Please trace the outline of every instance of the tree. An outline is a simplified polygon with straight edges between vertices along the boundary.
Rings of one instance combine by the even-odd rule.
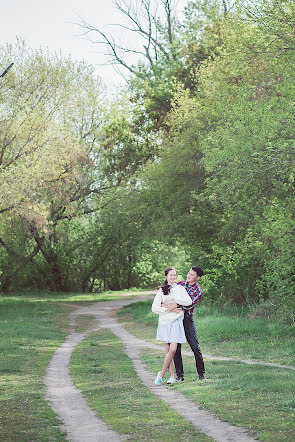
[[[159,238],[168,229],[172,238],[179,236],[185,240],[193,261],[201,263],[207,270],[207,288],[212,299],[239,303],[272,298],[279,294],[279,300],[274,301],[278,309],[283,304],[292,306],[290,294],[294,287],[292,283],[290,268],[295,263],[292,248],[283,248],[286,242],[281,239],[280,229],[291,244],[294,223],[290,199],[294,193],[294,139],[292,130],[294,93],[294,64],[288,52],[279,52],[276,57],[263,50],[269,39],[269,35],[258,29],[256,23],[247,23],[239,16],[227,16],[218,20],[217,26],[213,26],[205,34],[210,46],[210,39],[215,40],[217,31],[219,42],[215,55],[200,67],[199,89],[195,97],[180,89],[179,94],[174,96],[173,109],[169,116],[168,130],[158,161],[146,168],[146,172],[139,177],[142,190],[142,211],[150,217],[155,236]],[[271,285],[277,289],[274,295]]]
[[[177,2],[170,0],[163,0],[159,2],[152,0],[141,0],[134,2],[123,0],[115,0],[115,4],[122,17],[122,24],[114,25],[115,29],[122,28],[127,37],[132,36],[133,45],[127,45],[118,41],[112,34],[108,34],[101,29],[84,21],[80,24],[85,34],[95,44],[102,45],[106,52],[107,63],[119,68],[121,73],[127,81],[129,90],[133,91],[131,101],[142,106],[142,118],[148,119],[155,129],[159,129],[170,108],[170,102],[173,95],[175,80],[183,69],[183,63],[178,44],[179,25],[175,13]],[[129,77],[124,76],[124,72],[128,71]]]
[[[260,0],[257,2],[250,2],[247,8],[248,14],[253,22],[254,22],[265,32],[272,36],[272,39],[265,45],[264,50],[268,51],[275,49],[278,51],[294,51],[294,31],[295,25],[294,23],[295,7],[293,0]]]
[[[160,56],[164,56],[167,60],[171,61],[176,58],[170,49],[174,42],[174,26],[175,16],[173,12],[176,3],[172,0],[160,0],[160,2],[156,2],[152,0],[140,0],[136,2],[132,2],[127,0],[115,0],[114,3],[126,23],[114,25],[115,28],[122,28],[130,34],[135,34],[140,43],[136,45],[136,41],[133,37],[135,44],[133,48],[128,47],[116,41],[112,34],[108,35],[100,29],[95,26],[83,21],[80,24],[84,32],[95,44],[103,45],[106,51],[107,63],[127,69],[130,73],[140,77],[143,75],[138,67],[128,60],[129,54],[135,54],[147,62],[153,71],[155,62]],[[99,37],[94,39],[92,35]]]
[[[5,58],[14,58],[16,67],[6,83],[1,83],[0,98],[2,103],[1,112],[2,129],[1,136],[0,168],[1,172],[0,179],[2,195],[0,209],[4,223],[13,218],[23,221],[25,236],[30,235],[25,248],[20,253],[12,249],[11,245],[2,236],[1,243],[6,261],[7,267],[1,289],[6,289],[16,274],[36,256],[39,250],[57,273],[57,268],[53,252],[48,250],[48,243],[56,242],[55,228],[59,219],[73,216],[81,200],[85,200],[89,195],[100,192],[100,183],[93,184],[93,178],[89,172],[94,167],[92,159],[95,134],[99,120],[98,82],[94,79],[92,69],[83,64],[77,64],[69,60],[64,60],[55,55],[45,54],[41,51],[33,52],[20,42],[17,46],[7,48]],[[16,267],[10,265],[17,255],[21,263]]]
[[[204,165],[206,173],[206,188],[202,195],[211,202],[219,214],[220,224],[211,255],[212,265],[215,260],[215,275],[219,275],[217,286],[223,286],[224,296],[229,293],[236,301],[261,297],[262,299],[273,298],[270,281],[277,288],[276,295],[286,303],[292,286],[289,265],[282,266],[284,261],[279,236],[278,221],[270,218],[269,213],[275,213],[278,204],[278,218],[282,220],[282,212],[290,222],[280,224],[283,232],[291,240],[291,205],[287,202],[293,193],[294,155],[293,149],[294,139],[291,128],[294,117],[292,109],[294,97],[293,79],[294,65],[292,59],[287,52],[265,51],[270,36],[255,26],[239,20],[231,24],[231,28],[224,29],[224,45],[220,54],[201,69],[202,77],[200,92],[203,102],[203,111],[200,117],[204,121],[201,138],[201,148],[204,153]],[[282,272],[271,277],[269,269],[278,265]],[[283,252],[290,262],[295,262],[290,248]],[[272,233],[270,242],[265,234],[269,230],[264,227],[267,222]],[[287,206],[290,207],[289,215],[285,211]],[[232,52],[232,48],[239,48],[237,52]],[[230,285],[223,282],[230,281]]]
[[[149,122],[144,119],[140,106],[131,103],[126,98],[111,104],[105,114],[105,123],[101,129],[99,137],[100,148],[103,150],[103,160],[102,169],[109,183],[115,185],[119,185],[122,180],[130,179],[149,159],[153,159],[157,156],[159,149],[159,143],[156,136],[150,127]]]

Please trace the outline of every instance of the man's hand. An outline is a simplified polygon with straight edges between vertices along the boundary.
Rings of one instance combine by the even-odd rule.
[[[177,304],[175,303],[162,303],[162,306],[167,308],[167,311],[172,312],[172,311],[176,311],[178,308],[177,309]]]

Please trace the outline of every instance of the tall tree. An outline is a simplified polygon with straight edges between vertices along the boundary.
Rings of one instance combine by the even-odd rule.
[[[33,52],[21,42],[15,47],[11,47],[4,51],[5,59],[11,58],[15,59],[15,71],[0,84],[2,130],[0,135],[1,141],[0,164],[0,182],[2,195],[0,209],[3,224],[14,217],[24,221],[24,230],[34,238],[35,245],[30,241],[24,251],[16,253],[2,236],[1,240],[3,259],[8,254],[7,268],[11,269],[3,275],[2,289],[8,287],[14,273],[20,271],[40,250],[49,262],[53,261],[52,253],[44,251],[49,240],[55,242],[54,229],[59,218],[73,216],[80,201],[93,193],[99,193],[99,182],[92,186],[93,180],[88,170],[94,167],[92,158],[95,133],[99,124],[99,83],[94,78],[92,69],[83,64],[77,64],[69,60],[64,60],[55,55],[45,54],[41,51]],[[15,267],[9,264],[17,254],[21,264]],[[56,264],[51,265],[56,269]]]

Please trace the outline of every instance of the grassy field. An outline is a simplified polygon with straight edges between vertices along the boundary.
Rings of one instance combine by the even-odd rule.
[[[67,314],[72,310],[66,305],[61,307],[53,303],[41,302],[16,298],[0,298],[0,349],[1,353],[0,366],[0,439],[6,441],[29,441],[33,440],[44,441],[65,440],[65,436],[59,430],[59,423],[51,409],[44,399],[45,388],[43,381],[45,371],[53,352],[64,340],[66,334]]]
[[[200,383],[195,369],[194,358],[186,356],[184,360],[185,374],[185,382],[178,384],[174,387],[199,404],[205,409],[212,412],[221,419],[244,427],[261,440],[274,441],[293,441],[295,434],[294,415],[295,403],[295,372],[287,369],[250,365],[234,361],[206,361],[207,381]],[[294,328],[273,320],[250,317],[248,310],[227,309],[219,310],[202,306],[197,309],[195,321],[203,352],[215,355],[272,362],[294,366]],[[151,301],[144,301],[125,307],[117,312],[117,317],[125,328],[142,339],[158,343],[155,338],[158,317],[151,312]],[[144,349],[143,357],[148,369],[156,374],[161,367],[164,354],[158,351]],[[184,348],[189,350],[187,343]]]
[[[59,430],[59,422],[44,398],[45,389],[44,380],[45,371],[54,351],[60,346],[65,339],[68,328],[68,314],[79,306],[84,304],[113,299],[124,296],[125,292],[114,293],[91,294],[33,293],[26,292],[7,296],[0,296],[0,433],[0,440],[7,441],[66,441],[65,435]],[[83,329],[88,328],[88,324],[83,323]]]
[[[131,436],[131,440],[180,440],[197,441],[206,440],[206,437],[200,435],[192,428],[147,390],[137,378],[131,363],[124,353],[121,342],[110,332],[105,330],[90,336],[77,347],[72,357],[71,372],[76,385],[80,388],[100,417],[114,429]],[[184,360],[186,375],[186,381],[169,387],[181,392],[203,408],[213,413],[221,419],[236,425],[245,427],[252,436],[267,441],[294,441],[294,373],[290,370],[251,366],[235,362],[222,362],[210,361],[206,363],[209,377],[205,382],[199,382],[192,359],[187,356]],[[156,374],[163,362],[163,352],[149,349],[143,349],[143,359],[148,370]]]
[[[93,295],[73,294],[21,293],[0,298],[0,441],[65,441],[66,437],[60,430],[58,420],[44,399],[44,377],[47,365],[55,349],[64,341],[67,331],[69,313],[78,306],[99,301],[115,299],[126,296],[126,292]],[[174,413],[146,389],[136,375],[130,361],[123,351],[122,344],[109,332],[104,330],[90,336],[79,344],[72,357],[71,370],[76,384],[83,392],[93,407],[114,429],[130,435],[132,440],[187,440],[206,441],[206,437],[200,434],[188,423]],[[185,357],[184,361],[186,378],[185,382],[172,387],[179,390],[206,409],[213,412],[222,419],[244,426],[261,440],[272,441],[294,441],[294,371],[257,366],[251,366],[234,362],[206,361],[208,380],[201,384],[196,378],[192,357]],[[278,362],[291,365],[294,345],[292,329],[273,320],[251,318],[246,311],[227,310],[222,312],[204,306],[197,309],[197,328],[203,351],[208,353]],[[154,340],[157,317],[150,312],[150,302],[139,302],[122,310],[117,316],[131,332],[146,339]],[[143,359],[148,369],[156,374],[163,359],[163,351],[144,350]],[[77,329],[83,331],[92,327],[93,319],[90,315],[78,319]]]
[[[203,352],[215,356],[227,356],[235,358],[250,359],[278,363],[284,365],[295,365],[295,348],[294,327],[277,321],[273,319],[259,318],[253,318],[247,309],[243,309],[227,308],[223,310],[219,310],[211,307],[202,306],[196,308],[194,318],[201,347]],[[118,318],[130,332],[131,331],[139,337],[155,342],[155,337],[158,317],[151,312],[151,301],[144,301],[124,308],[118,313]],[[187,343],[184,348],[189,349]]]
[[[293,441],[295,432],[294,423],[294,408],[295,404],[294,397],[294,373],[289,370],[276,369],[268,367],[257,367],[235,362],[206,361],[207,378],[206,382],[199,382],[192,358],[184,356],[185,381],[172,387],[181,392],[190,399],[196,402],[203,408],[211,412],[222,420],[247,428],[248,432],[261,440],[274,441]],[[163,360],[163,355],[158,352],[144,349],[143,358],[148,369],[156,374],[160,368]]]
[[[100,418],[111,427],[120,433],[129,435],[130,440],[173,441],[207,441],[211,440],[199,432],[190,424],[149,391],[138,378],[131,361],[125,353],[121,341],[109,331],[103,330],[93,334],[82,342],[73,353],[71,367],[71,374],[75,383],[82,391],[83,395],[87,397],[92,409],[97,411]]]

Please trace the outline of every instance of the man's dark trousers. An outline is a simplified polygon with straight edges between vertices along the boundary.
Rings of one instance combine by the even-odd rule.
[[[194,323],[192,316],[185,312],[184,314],[184,318],[183,322],[186,339],[190,346],[194,354],[196,363],[196,368],[199,376],[203,376],[205,374],[205,370],[204,363]],[[177,377],[183,377],[184,373],[183,369],[183,365],[181,353],[181,344],[178,344],[176,352],[174,357],[174,361],[176,372]]]

